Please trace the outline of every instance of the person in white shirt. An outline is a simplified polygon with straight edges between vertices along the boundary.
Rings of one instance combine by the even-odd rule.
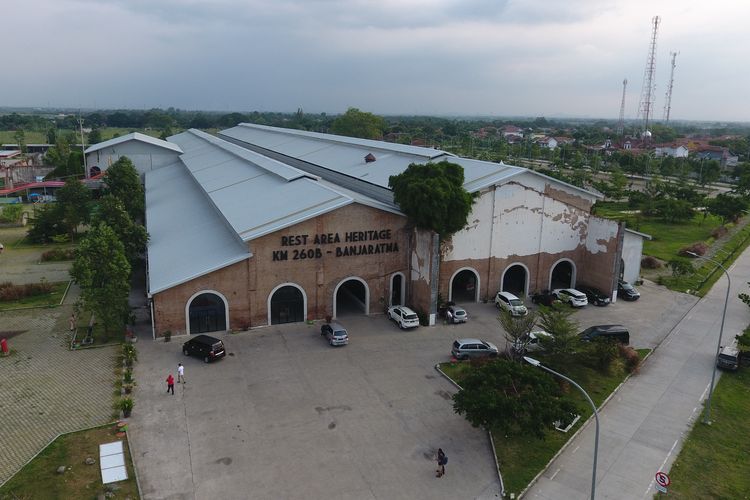
[[[185,383],[184,372],[184,366],[180,363],[178,363],[178,383]]]

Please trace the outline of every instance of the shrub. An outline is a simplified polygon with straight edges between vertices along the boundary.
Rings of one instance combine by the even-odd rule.
[[[17,204],[11,205],[4,205],[0,213],[0,223],[17,223],[21,218],[23,211],[23,205]]]
[[[641,263],[641,267],[647,269],[657,269],[662,267],[662,263],[656,258],[652,256],[647,256],[642,259]]]
[[[7,302],[19,300],[28,297],[47,294],[51,293],[53,288],[51,284],[45,281],[41,281],[40,283],[32,283],[20,285],[15,285],[10,282],[6,282],[0,283],[0,301]]]
[[[633,347],[620,344],[618,345],[619,353],[620,357],[624,359],[626,368],[629,373],[636,373],[640,366],[641,360],[639,354]]]
[[[41,257],[41,261],[45,262],[52,261],[61,261],[74,260],[75,256],[75,249],[54,249],[44,252]]]
[[[697,242],[681,249],[678,253],[679,255],[684,256],[693,257],[687,252],[691,252],[700,256],[705,255],[708,250],[708,246],[702,242]]]
[[[682,276],[690,274],[695,271],[692,265],[687,259],[671,259],[668,265],[672,270],[673,276]]]
[[[586,364],[602,372],[607,372],[609,369],[612,363],[618,356],[618,347],[619,343],[608,339],[593,339],[587,349],[585,360]]]
[[[722,237],[727,234],[728,230],[727,230],[726,226],[723,225],[718,227],[711,232],[711,236],[715,239],[721,238]]]

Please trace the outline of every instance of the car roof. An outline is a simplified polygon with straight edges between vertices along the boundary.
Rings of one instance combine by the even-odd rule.
[[[417,314],[413,310],[406,306],[400,305],[396,305],[398,306],[394,306],[394,307],[402,310],[403,312],[408,313],[412,313]]]
[[[339,323],[337,322],[331,322],[327,324],[334,330],[338,329],[345,330],[345,327]]]
[[[499,292],[497,294],[505,297],[509,299],[517,299],[521,300],[518,297],[513,294],[509,292],[503,291]]]
[[[470,344],[483,343],[483,341],[479,339],[475,338],[464,338],[463,339],[459,339],[455,340],[460,344]]]
[[[462,310],[463,312],[464,308],[463,307],[456,305],[452,305],[448,308],[455,310]]]
[[[552,337],[553,335],[550,333],[543,330],[536,330],[538,331],[533,331],[529,332],[529,336],[537,337],[542,336]]]
[[[219,342],[221,342],[221,340],[210,336],[201,334],[194,337],[188,341],[192,341],[207,344],[213,344]]]

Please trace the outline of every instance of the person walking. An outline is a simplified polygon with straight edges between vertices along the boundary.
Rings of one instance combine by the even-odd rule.
[[[167,384],[167,392],[168,394],[171,390],[172,395],[174,395],[174,378],[172,374],[170,373],[166,380]]]
[[[184,372],[184,366],[180,363],[178,363],[178,383],[181,382],[184,384],[185,383]]]
[[[436,473],[436,477],[441,477],[445,475],[445,465],[447,462],[447,457],[440,447],[437,454],[437,461],[438,467]]]

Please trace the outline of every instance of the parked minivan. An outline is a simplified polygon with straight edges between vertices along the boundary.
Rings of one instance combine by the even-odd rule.
[[[198,335],[183,344],[183,354],[186,356],[194,356],[202,359],[206,363],[224,357],[226,353],[224,345],[222,341],[216,338],[206,335]]]
[[[726,346],[722,346],[717,359],[717,367],[723,369],[734,371],[738,369],[739,365],[739,351],[736,340],[731,344]]]
[[[610,339],[615,340],[625,345],[629,344],[629,332],[627,328],[621,325],[596,325],[588,328],[579,334],[582,341],[590,341],[599,338]]]

